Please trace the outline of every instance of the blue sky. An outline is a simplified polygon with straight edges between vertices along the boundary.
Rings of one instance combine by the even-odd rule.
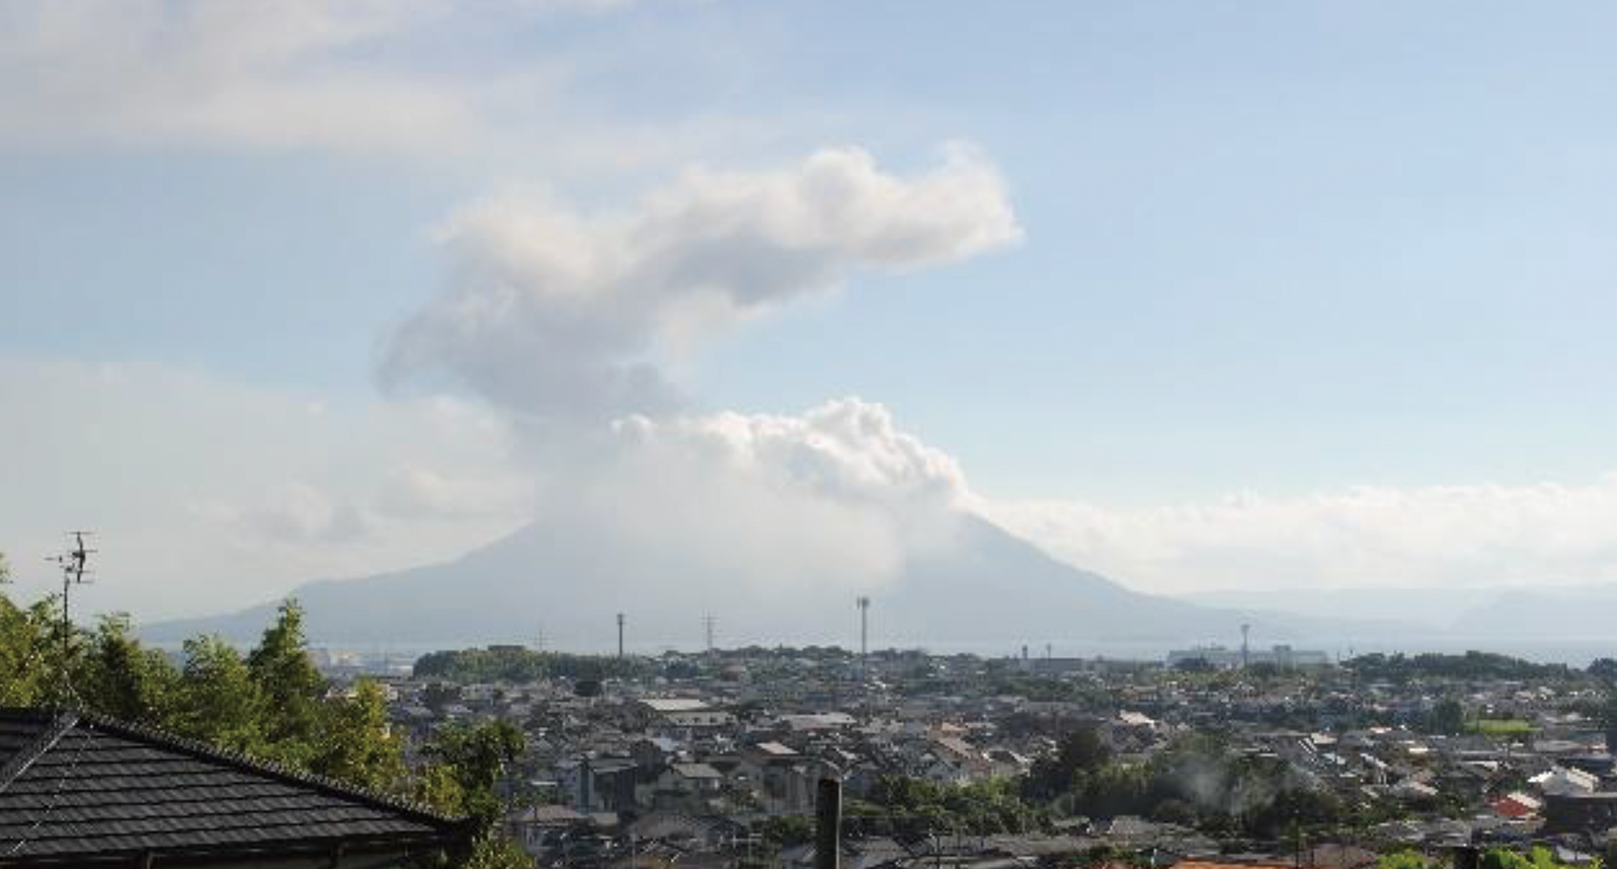
[[[432,9],[339,43],[266,41],[263,67],[227,67],[214,101],[258,100],[265,80],[285,90],[244,110],[192,118],[164,104],[194,98],[137,45],[127,83],[76,53],[114,38],[94,32],[54,55],[27,11],[15,16],[0,61],[44,76],[1,85],[0,160],[0,346],[9,357],[101,364],[153,363],[253,390],[285,391],[331,406],[398,401],[374,376],[389,330],[436,296],[452,266],[433,234],[457,207],[515,189],[541,189],[582,209],[623,207],[689,165],[762,172],[826,147],[859,146],[898,176],[926,170],[947,142],[967,141],[1001,176],[1023,238],[937,267],[853,270],[834,289],[706,341],[677,375],[698,410],[791,413],[846,394],[882,403],[905,430],[959,460],[977,496],[1003,502],[1074,501],[1140,518],[1252,495],[1307,504],[1373,485],[1419,498],[1437,487],[1605,487],[1617,414],[1605,397],[1617,350],[1608,332],[1617,312],[1617,161],[1617,65],[1607,40],[1616,11],[1592,4],[1362,3],[759,3],[642,1]],[[446,111],[444,124],[393,127],[301,112],[300,101],[332,98],[340,115],[357,79],[367,106],[431,94],[402,114]],[[1604,576],[1604,540],[1572,561],[1523,559],[1503,580]],[[1050,532],[1052,549],[1120,571],[1139,566]],[[122,14],[185,21],[186,6],[155,3]],[[265,588],[311,565],[266,560]],[[1214,582],[1287,582],[1292,575],[1258,569]],[[11,425],[30,425],[27,404],[10,403]],[[364,570],[363,558],[332,562],[331,570]]]

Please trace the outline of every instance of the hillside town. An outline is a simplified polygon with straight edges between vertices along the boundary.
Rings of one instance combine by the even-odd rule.
[[[845,811],[842,865],[849,867],[1087,865],[1116,862],[1160,867],[1191,860],[1351,868],[1403,850],[1441,857],[1457,848],[1542,846],[1563,863],[1588,863],[1607,854],[1617,822],[1617,784],[1607,734],[1610,661],[1581,670],[1490,655],[1361,656],[1339,664],[1280,653],[1241,658],[1177,654],[1168,662],[950,655],[890,650],[861,655],[833,648],[712,650],[698,654],[586,658],[499,646],[425,656],[409,675],[383,676],[391,722],[419,746],[441,728],[499,721],[521,729],[526,750],[502,775],[503,829],[540,866],[749,866],[800,869],[815,865],[812,826],[817,781],[830,778],[842,783]]]

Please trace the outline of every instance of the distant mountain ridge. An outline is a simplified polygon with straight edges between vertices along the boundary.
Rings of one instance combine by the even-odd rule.
[[[1544,585],[1533,587],[1487,587],[1415,588],[1381,587],[1322,589],[1219,590],[1181,595],[1178,599],[1201,606],[1250,610],[1286,611],[1313,617],[1334,617],[1368,621],[1402,621],[1409,627],[1453,638],[1574,636],[1580,638],[1617,638],[1617,585]]]
[[[697,648],[704,614],[717,614],[722,644],[830,642],[850,646],[857,642],[854,594],[825,589],[759,590],[743,576],[708,577],[702,586],[681,579],[681,565],[651,564],[603,533],[539,522],[449,562],[361,578],[310,582],[290,593],[306,608],[310,639],[323,644],[465,645],[492,642],[530,642],[541,629],[557,647],[605,650],[615,641],[614,614],[627,613],[632,646],[641,650],[666,646]],[[873,644],[1008,652],[1027,644],[1040,654],[1048,642],[1062,655],[1104,648],[1153,650],[1238,638],[1240,624],[1250,621],[1264,642],[1299,640],[1323,625],[1320,621],[1207,607],[1132,591],[1104,577],[1059,562],[1031,544],[974,515],[961,516],[949,546],[911,557],[892,581],[870,591]],[[274,602],[225,615],[157,623],[141,630],[150,641],[172,642],[203,632],[243,641],[255,638],[271,618]]]
[[[1450,627],[1451,632],[1466,636],[1530,637],[1552,635],[1570,639],[1608,641],[1613,647],[1612,654],[1617,655],[1617,586],[1590,586],[1534,589],[1505,589],[1486,600],[1476,602],[1461,612]]]

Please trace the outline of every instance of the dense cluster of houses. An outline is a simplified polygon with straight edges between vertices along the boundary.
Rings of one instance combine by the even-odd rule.
[[[505,785],[515,805],[505,829],[543,865],[772,865],[795,869],[812,863],[812,844],[780,846],[765,834],[771,821],[811,814],[818,780],[836,777],[850,799],[861,799],[889,775],[949,784],[1018,777],[1056,749],[1059,728],[1078,722],[1097,731],[1121,760],[1143,762],[1186,733],[1217,731],[1238,751],[1282,760],[1308,786],[1331,791],[1346,804],[1378,807],[1352,843],[1308,843],[1309,860],[1317,865],[1364,866],[1380,847],[1405,846],[1430,850],[1475,843],[1548,843],[1570,860],[1605,853],[1607,829],[1617,828],[1617,780],[1602,728],[1577,710],[1600,698],[1587,684],[1539,685],[1499,680],[1362,683],[1335,666],[1244,679],[1239,671],[1212,678],[1159,665],[887,655],[865,662],[775,651],[752,660],[740,655],[692,656],[665,675],[609,683],[605,691],[584,696],[565,678],[514,684],[445,685],[402,679],[389,684],[393,720],[417,743],[448,722],[501,718],[517,724],[528,734],[528,753]],[[1121,848],[1166,863],[1197,858],[1294,856],[1303,843],[1220,842],[1177,823],[1129,816],[1108,818],[1056,817],[1044,829],[991,836],[933,836],[920,844],[881,837],[849,840],[842,863],[853,866],[976,866]],[[1511,727],[1440,735],[1420,725],[1442,701],[1460,702],[1469,720],[1511,722]],[[1020,691],[1031,679],[1060,691]]]

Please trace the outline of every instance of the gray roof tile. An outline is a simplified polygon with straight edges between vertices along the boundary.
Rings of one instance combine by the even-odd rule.
[[[268,851],[330,848],[339,843],[384,838],[429,848],[447,846],[464,835],[464,824],[408,804],[225,752],[191,741],[89,715],[0,708],[0,867],[161,851],[170,854],[235,848]]]

